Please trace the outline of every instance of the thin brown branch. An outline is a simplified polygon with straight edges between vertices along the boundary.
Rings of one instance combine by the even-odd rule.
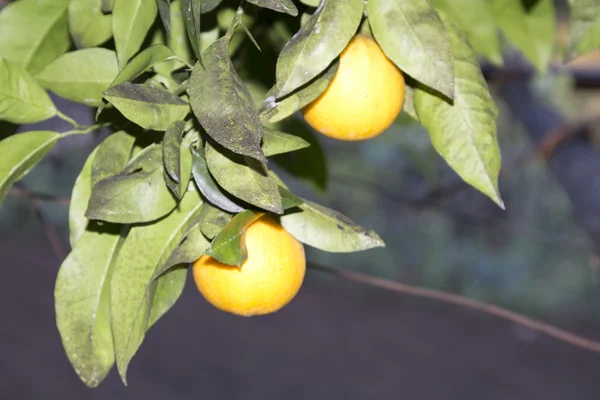
[[[68,206],[70,202],[70,199],[66,197],[55,196],[53,195],[35,192],[29,190],[25,188],[15,186],[9,190],[9,194],[17,197],[21,197],[26,198],[30,200],[37,200],[42,201],[51,202],[63,205]]]
[[[582,337],[548,324],[505,309],[500,307],[446,292],[414,286],[381,278],[358,273],[315,264],[309,264],[310,268],[346,279],[400,293],[457,305],[510,321],[529,328],[541,333],[545,334],[558,340],[589,351],[596,352],[600,352],[600,342]]]

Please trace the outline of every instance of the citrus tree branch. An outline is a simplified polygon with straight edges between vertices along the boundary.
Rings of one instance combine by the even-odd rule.
[[[558,340],[591,352],[600,352],[600,342],[582,337],[548,324],[505,309],[500,307],[475,300],[458,295],[431,289],[414,286],[377,277],[350,271],[333,268],[311,263],[308,268],[371,286],[388,290],[399,293],[456,305],[471,309],[525,326],[538,332],[545,334]]]

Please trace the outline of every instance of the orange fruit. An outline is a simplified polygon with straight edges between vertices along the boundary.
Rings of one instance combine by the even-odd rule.
[[[400,70],[385,55],[377,43],[366,35],[356,35],[341,54],[339,68],[334,78],[323,94],[302,110],[305,120],[317,131],[332,138],[349,141],[366,140],[379,135],[391,125],[401,110],[404,102],[405,80]]]
[[[268,314],[277,311],[289,303],[295,296],[302,285],[305,274],[306,264],[303,246],[274,219],[269,216],[264,216],[253,223],[246,229],[245,238],[248,258],[240,267],[226,265],[205,254],[195,262],[193,268],[193,276],[198,289],[207,301],[220,310],[243,316],[251,316]]]

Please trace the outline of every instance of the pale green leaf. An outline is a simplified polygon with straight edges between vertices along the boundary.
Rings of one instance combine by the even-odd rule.
[[[273,130],[265,127],[262,146],[265,156],[270,156],[299,150],[310,146],[310,143],[300,137],[279,131]]]
[[[60,134],[52,131],[28,131],[30,132],[19,133],[8,137],[0,142],[0,175],[0,204],[12,185],[30,172],[52,148],[60,137]]]
[[[0,56],[22,67],[34,75],[42,70],[59,56],[68,50],[71,45],[68,28],[67,12],[70,0],[20,0],[8,4],[0,13]]]
[[[240,267],[243,263],[247,259],[248,255],[245,243],[245,233],[247,228],[254,222],[263,216],[264,213],[251,210],[246,210],[234,216],[232,220],[215,236],[210,245],[206,250],[206,254],[214,258],[223,264]]]
[[[119,65],[122,68],[139,50],[157,15],[158,10],[155,0],[115,0],[112,15],[112,28],[117,54]]]
[[[556,37],[556,18],[553,0],[539,0],[531,3],[528,8],[521,0],[492,0],[496,21],[505,36],[533,65],[540,72],[545,72],[553,55]]]
[[[300,241],[315,248],[330,252],[355,252],[384,246],[383,242],[375,232],[364,228],[338,212],[305,200],[303,204],[299,205],[297,209],[293,209],[281,217],[281,224],[287,231]]]
[[[69,205],[69,237],[71,248],[74,248],[76,243],[85,231],[89,221],[85,216],[85,214],[92,191],[92,183],[91,179],[92,173],[92,164],[98,149],[96,148],[88,157],[83,167],[74,184]]]
[[[156,288],[152,287],[157,284],[153,279],[161,267],[168,259],[173,250],[180,244],[185,234],[197,223],[197,219],[202,203],[198,193],[194,191],[188,191],[177,209],[164,218],[154,224],[137,226],[132,228],[119,253],[112,277],[110,298],[112,329],[115,347],[116,362],[122,380],[126,383],[126,374],[128,365],[142,343],[150,317],[150,310]]]
[[[447,33],[442,21],[431,4],[425,0],[369,0],[367,6],[369,17],[370,26],[377,41],[385,53],[402,71],[423,84],[436,90],[449,98],[453,98],[455,85],[454,76],[453,56]]]
[[[102,8],[102,0],[71,0],[68,10],[68,16],[69,30],[75,44],[78,48],[87,48],[101,45],[107,41],[112,37],[111,22],[111,16],[103,13]]]
[[[433,93],[419,87],[415,92],[414,101],[420,121],[429,132],[434,147],[455,171],[468,183],[487,195],[501,207],[504,207],[498,188],[498,178],[500,170],[501,158],[496,132],[497,109],[488,89],[486,82],[480,70],[475,53],[469,45],[467,39],[460,29],[448,19],[446,22],[455,58],[456,84],[454,103],[450,104]]]
[[[33,123],[48,119],[56,115],[56,108],[47,93],[29,73],[17,65],[0,58],[0,120],[5,120],[17,124],[22,124]]]
[[[102,99],[102,93],[106,90],[117,75],[119,70],[116,56],[114,51],[102,48],[90,48],[67,53],[59,57],[44,69],[41,73],[36,76],[41,85],[62,97],[72,101],[92,106],[98,106]]]
[[[294,4],[292,0],[247,0],[248,2],[256,5],[260,7],[267,8],[279,12],[288,14],[294,16],[298,16],[298,9]]]
[[[600,47],[600,0],[570,0],[570,18],[565,55],[566,59],[569,60],[585,54]]]

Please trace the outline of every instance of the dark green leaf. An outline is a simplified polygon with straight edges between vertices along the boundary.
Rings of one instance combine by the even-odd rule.
[[[270,156],[299,150],[310,146],[310,143],[298,136],[274,130],[268,128],[264,128],[264,133],[262,147],[265,156]]]
[[[112,14],[112,28],[117,54],[119,65],[122,68],[139,50],[148,32],[153,24],[157,14],[157,6],[155,0],[115,0],[114,8]]]
[[[171,179],[177,183],[180,183],[181,166],[180,151],[182,139],[184,133],[185,123],[184,121],[175,121],[170,125],[165,134],[162,145],[164,166],[167,173]]]
[[[365,229],[338,212],[305,200],[303,204],[299,206],[299,211],[293,210],[289,213],[281,217],[281,225],[298,240],[313,247],[330,252],[355,252],[370,249],[376,247],[383,247],[384,243],[374,231]]]
[[[0,142],[0,175],[0,204],[9,190],[13,183],[21,179],[33,169],[52,148],[60,137],[59,133],[48,131],[32,131],[21,133],[10,136]]]
[[[56,109],[46,92],[30,74],[17,65],[0,58],[0,120],[5,120],[17,124],[35,123],[52,117],[56,115]]]
[[[246,210],[236,215],[232,219],[219,234],[215,236],[206,252],[209,255],[224,264],[241,267],[242,263],[246,260],[248,255],[245,243],[245,234],[247,227],[264,215],[263,213],[250,210]]]
[[[91,168],[91,187],[95,186],[100,181],[104,179],[118,174],[124,169],[131,157],[135,140],[134,136],[130,135],[124,131],[118,131],[107,137],[98,147],[97,153]]]
[[[569,60],[585,54],[599,47],[600,47],[600,1],[596,0],[570,0],[570,17],[569,28],[565,53],[566,59]]]
[[[124,224],[150,222],[162,217],[170,212],[176,207],[177,203],[165,183],[163,176],[162,152],[160,146],[152,145],[136,155],[120,174],[103,179],[94,185],[88,208],[85,216],[90,219]]]
[[[260,7],[267,8],[279,12],[288,14],[294,16],[298,16],[298,9],[291,0],[247,0],[248,2],[256,5]]]
[[[277,89],[276,85],[270,90],[262,104],[259,113],[262,123],[274,123],[280,121],[314,101],[325,91],[335,76],[339,66],[339,62],[335,61],[323,72],[309,83],[290,95],[281,100],[276,100],[274,95]]]
[[[434,89],[450,98],[454,98],[454,88],[455,84],[453,58],[450,43],[443,23],[433,7],[427,1],[399,0],[369,0],[367,5],[369,20],[374,36],[385,53],[401,70],[420,82]]]
[[[181,295],[185,286],[187,273],[187,266],[180,266],[171,269],[162,274],[152,283],[151,288],[150,297],[152,301],[150,308],[146,330],[148,330],[174,305]]]
[[[198,63],[192,71],[189,90],[191,105],[195,115],[208,134],[219,144],[236,153],[251,157],[257,160],[267,162],[260,146],[263,130],[260,120],[253,105],[252,99],[242,80],[235,70],[228,53],[228,43],[227,38],[223,37],[211,45],[204,54],[204,68]]]
[[[119,226],[111,225],[100,226],[95,224],[85,231],[61,266],[57,278],[55,289],[55,307],[57,324],[65,350],[70,361],[81,380],[90,387],[95,387],[106,377],[115,362],[109,309],[110,277],[118,252],[124,237]]]
[[[102,0],[102,11],[105,13],[111,13],[114,7],[114,1],[116,0]]]
[[[171,11],[170,4],[171,0],[156,0],[159,13],[168,38],[170,35],[170,23],[171,19],[170,12]]]
[[[68,50],[71,45],[68,28],[67,12],[70,0],[20,0],[6,5],[0,14],[0,57],[15,63],[34,75],[38,73],[59,56]]]
[[[497,22],[500,28],[509,41],[518,48],[540,73],[546,71],[553,54],[556,35],[556,20],[553,0],[545,0],[529,1],[532,7],[526,7],[522,0],[491,0]]]
[[[199,218],[200,220],[200,228],[202,232],[207,238],[212,239],[230,222],[233,217],[234,216],[207,203],[205,203],[202,210]]]
[[[41,85],[62,97],[70,100],[92,106],[98,106],[102,99],[102,92],[107,89],[118,73],[118,63],[114,51],[101,48],[90,48],[67,53],[59,57],[49,65],[36,77]]]
[[[197,59],[201,60],[200,45],[200,10],[201,0],[181,0],[181,10],[182,8],[186,28],[191,45]]]
[[[196,191],[188,191],[177,208],[167,216],[153,224],[132,227],[119,253],[112,277],[110,297],[110,309],[117,367],[123,382],[126,382],[126,374],[129,363],[143,341],[146,329],[150,320],[150,310],[156,290],[155,286],[158,281],[153,280],[157,272],[168,259],[173,250],[180,244],[186,232],[198,222],[198,215],[203,203]]]
[[[87,48],[101,45],[110,39],[112,35],[111,24],[111,16],[103,13],[102,8],[102,0],[71,0],[68,9],[68,20],[69,30],[75,44],[78,48]]]
[[[348,0],[343,2],[336,0],[323,0],[318,9],[285,46],[278,57],[276,69],[276,78],[278,91],[275,95],[276,98],[284,97],[312,80],[324,71],[340,54],[355,34],[362,19],[364,6],[363,0]]]
[[[209,172],[207,167],[205,155],[203,151],[199,152],[193,149],[192,150],[193,159],[192,170],[195,181],[202,195],[212,204],[226,211],[233,213],[238,213],[245,210],[241,207],[229,198],[221,189],[217,184]]]
[[[165,131],[173,122],[183,120],[189,111],[189,104],[183,100],[163,89],[146,85],[134,84],[127,82],[121,84],[110,88],[103,93],[104,97],[111,103],[128,119],[145,129]]]
[[[282,200],[282,206],[284,210],[296,207],[303,204],[304,200],[291,192],[286,188],[282,186],[278,187]]]
[[[310,145],[309,147],[289,153],[274,156],[272,160],[288,172],[298,178],[303,180],[317,190],[321,191],[325,190],[327,183],[327,169],[326,158],[318,137],[302,122],[297,119],[290,119],[284,121],[283,129],[291,132],[307,141]]]
[[[281,198],[277,186],[277,184],[267,171],[266,165],[252,158],[233,153],[217,145],[213,145],[208,142],[206,144],[206,158],[209,171],[220,186],[232,195],[257,207],[279,214],[283,211],[281,203]]]
[[[179,148],[180,171],[180,182],[175,182],[169,175],[165,169],[164,175],[165,181],[167,185],[173,194],[178,198],[182,198],[188,188],[189,182],[191,178],[192,168],[192,156],[191,151],[189,147],[184,145]]]
[[[207,13],[213,10],[220,4],[222,0],[198,0],[200,8],[201,13]]]
[[[495,22],[493,10],[490,2],[486,1],[458,0],[431,0],[434,6],[446,13],[457,21],[468,37],[469,41],[477,53],[482,55],[496,65],[502,64],[502,50],[497,27]]]
[[[417,112],[424,127],[428,130],[434,147],[457,173],[467,182],[488,196],[503,208],[503,204],[498,189],[498,179],[501,161],[501,157],[496,134],[496,125],[497,109],[488,89],[486,82],[480,70],[475,53],[469,45],[465,36],[457,26],[449,20],[445,20],[449,34],[455,59],[456,83],[454,104],[452,105],[429,91],[419,88],[415,91],[414,100]]]
[[[85,216],[85,212],[91,195],[92,187],[91,177],[92,173],[92,164],[98,149],[95,149],[89,156],[75,182],[71,196],[69,206],[69,229],[70,237],[69,237],[71,248],[74,248],[76,243],[85,231],[89,221]]]

